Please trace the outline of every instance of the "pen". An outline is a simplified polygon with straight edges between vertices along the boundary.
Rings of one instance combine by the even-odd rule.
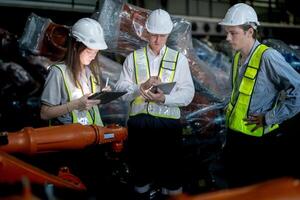
[[[108,78],[107,76],[106,81],[105,87],[107,87],[109,82],[109,76]]]
[[[153,88],[153,84],[151,87],[144,91],[147,93]]]

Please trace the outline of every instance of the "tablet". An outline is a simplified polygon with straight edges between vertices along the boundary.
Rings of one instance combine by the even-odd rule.
[[[168,83],[162,83],[156,86],[153,86],[150,91],[154,93],[158,92],[157,91],[157,87],[158,88],[163,91],[164,94],[170,94],[170,93],[174,87],[176,83],[177,82],[170,82]]]
[[[113,91],[115,92],[109,91],[100,91],[102,92],[98,92],[88,97],[88,99],[97,99],[101,100],[100,104],[105,104],[110,102],[122,96],[128,92],[124,91]]]

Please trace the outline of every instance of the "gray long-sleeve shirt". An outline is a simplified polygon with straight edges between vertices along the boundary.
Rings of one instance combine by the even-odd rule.
[[[297,114],[300,110],[300,75],[287,63],[282,55],[274,49],[270,48],[265,51],[262,57],[259,73],[258,74],[251,101],[250,103],[249,114],[265,114],[266,125],[269,125],[283,122],[283,121],[292,117]],[[243,64],[239,68],[239,73],[237,81],[238,81],[237,86],[239,87],[241,79],[245,71],[245,69],[252,53],[259,44],[260,44],[257,40],[253,46],[251,51],[249,55]],[[236,95],[235,101],[237,97]]]

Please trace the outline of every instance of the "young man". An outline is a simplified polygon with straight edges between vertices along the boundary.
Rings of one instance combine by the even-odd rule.
[[[166,11],[159,9],[153,11],[148,18],[146,22],[146,28],[149,33],[149,42],[147,46],[132,53],[127,57],[123,65],[123,70],[116,86],[118,90],[126,90],[129,92],[125,95],[125,99],[131,102],[131,106],[129,119],[127,123],[128,127],[129,135],[128,141],[129,145],[129,158],[130,164],[133,174],[134,189],[136,193],[143,194],[147,194],[150,190],[151,183],[160,184],[162,193],[166,195],[180,194],[182,190],[180,178],[181,160],[180,141],[182,130],[180,122],[180,106],[186,106],[192,101],[194,94],[194,87],[187,59],[184,55],[166,46],[167,39],[174,26],[169,15]],[[166,83],[168,82],[176,82],[175,86],[170,94],[165,94],[159,89],[155,92],[150,89],[160,83]]]
[[[232,82],[232,92],[229,104],[226,109],[226,120],[228,128],[227,145],[225,149],[225,160],[230,186],[238,186],[247,184],[281,175],[283,171],[274,171],[276,168],[281,170],[279,166],[273,166],[281,163],[280,154],[283,154],[283,149],[278,150],[281,138],[278,129],[280,123],[287,119],[292,117],[299,112],[300,106],[300,76],[285,60],[279,52],[262,44],[256,39],[257,31],[257,27],[260,25],[255,10],[247,4],[239,3],[230,8],[223,19],[219,24],[224,26],[227,36],[227,40],[232,47],[236,52],[233,62],[231,78]]]

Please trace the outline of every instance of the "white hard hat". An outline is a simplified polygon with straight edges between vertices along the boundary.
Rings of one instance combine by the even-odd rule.
[[[149,33],[158,34],[168,34],[172,31],[173,27],[173,23],[169,14],[165,11],[161,9],[157,9],[152,12],[151,13],[147,19],[146,24],[145,23],[146,28]]]
[[[231,7],[227,12],[224,18],[219,24],[221,25],[230,26],[234,26],[247,24],[252,25],[256,30],[256,26],[261,24],[258,21],[257,15],[254,9],[250,6],[244,3],[238,3]]]
[[[77,41],[81,42],[89,48],[102,50],[107,49],[107,45],[104,39],[104,35],[103,30],[101,26],[96,20],[89,18],[83,18],[79,20],[72,26],[71,34]]]

